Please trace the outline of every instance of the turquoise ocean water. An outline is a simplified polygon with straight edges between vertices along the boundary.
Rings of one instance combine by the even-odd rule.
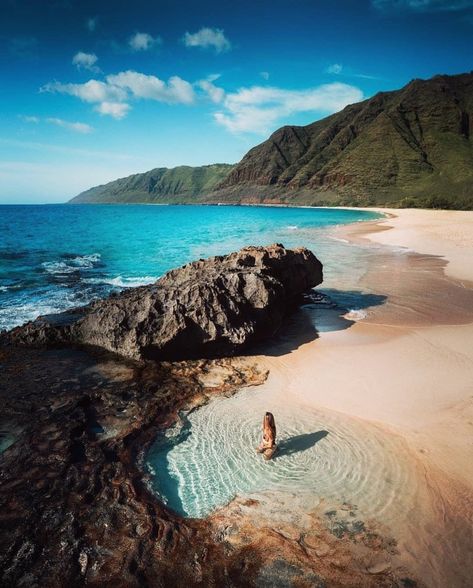
[[[305,246],[314,251],[324,265],[324,284],[302,311],[319,332],[345,328],[349,322],[343,313],[383,303],[383,297],[359,290],[358,285],[372,253],[370,248],[351,245],[333,233],[337,225],[374,219],[379,215],[362,211],[304,208],[219,206],[73,205],[46,205],[42,206],[0,206],[0,329],[10,328],[37,317],[87,303],[94,299],[125,288],[152,282],[169,269],[199,258],[231,252],[247,245],[262,245],[278,242],[288,247]],[[307,411],[278,410],[277,398],[272,400],[271,407],[278,415],[278,429],[282,448],[280,456],[268,465],[255,454],[253,445],[258,442],[261,415],[268,399],[262,386],[247,398],[219,399],[184,419],[184,426],[158,437],[147,455],[146,467],[151,475],[151,487],[168,506],[184,516],[204,516],[236,495],[268,490],[291,491],[296,487],[301,495],[317,488],[320,495],[343,500],[346,487],[346,473],[351,452],[356,451],[357,432],[352,434],[337,422],[328,423],[327,418]],[[374,439],[369,454],[374,455],[379,444]],[[360,485],[357,476],[353,473],[354,489]],[[368,484],[378,490],[372,479]]]
[[[288,247],[304,245],[312,249],[324,263],[327,286],[342,276],[345,269],[350,266],[353,273],[353,256],[363,253],[344,243],[330,238],[328,231],[337,225],[376,218],[377,214],[362,211],[303,208],[217,206],[83,205],[0,205],[0,329],[6,329],[33,319],[40,314],[46,314],[85,304],[93,299],[123,288],[152,282],[168,270],[198,258],[227,253],[249,244],[261,245],[279,242]]]

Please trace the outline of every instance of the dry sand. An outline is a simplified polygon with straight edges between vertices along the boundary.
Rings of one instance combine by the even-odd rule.
[[[389,294],[387,304],[368,310],[368,317],[345,330],[324,333],[316,340],[302,344],[290,354],[263,357],[271,372],[265,388],[269,402],[272,390],[276,399],[283,390],[287,405],[299,404],[343,413],[343,418],[350,417],[372,421],[389,436],[398,436],[409,450],[399,452],[399,460],[409,460],[418,474],[415,500],[408,488],[399,488],[399,498],[409,516],[409,531],[400,520],[398,534],[406,560],[429,586],[468,586],[473,576],[473,212],[392,210],[394,216],[379,222],[362,223],[342,229],[344,238],[355,241],[363,239],[382,245],[371,267],[359,286],[368,291]]]

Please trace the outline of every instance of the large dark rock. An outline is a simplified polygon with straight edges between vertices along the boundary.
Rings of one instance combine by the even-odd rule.
[[[226,256],[219,256],[194,262],[169,272],[152,285],[127,290],[119,294],[66,313],[39,318],[2,336],[0,342],[10,344],[42,345],[71,343],[98,346],[130,358],[167,359],[175,360],[229,355],[275,333],[281,325],[284,317],[302,293],[322,282],[322,263],[306,248],[289,250],[278,244],[266,247],[248,247]]]

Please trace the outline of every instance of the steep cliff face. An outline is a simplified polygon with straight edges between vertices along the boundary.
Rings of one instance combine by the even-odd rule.
[[[160,168],[88,190],[75,198],[72,202],[186,202],[302,203],[317,205],[379,205],[438,207],[473,209],[473,73],[452,76],[441,75],[428,80],[414,80],[400,90],[379,93],[370,99],[347,107],[340,112],[304,127],[286,126],[278,130],[266,141],[250,150],[237,166],[219,164],[197,168],[181,167],[170,170]]]
[[[144,202],[151,203],[188,201],[200,195],[205,196],[213,191],[218,183],[224,179],[233,166],[228,164],[214,164],[200,167],[181,166],[174,168],[157,168],[145,173],[137,174],[116,180],[100,186],[95,187],[83,192],[71,200],[72,203],[123,203]]]
[[[379,93],[370,99],[347,107],[339,113],[304,127],[284,127],[275,132],[267,141],[252,149],[218,186],[217,199],[254,199],[287,201],[301,199],[315,204],[345,201],[364,203],[396,203],[404,199],[428,203],[430,198],[437,199],[466,208],[473,206],[473,145],[471,138],[473,111],[473,73],[455,76],[437,76],[430,80],[414,80],[399,91]]]

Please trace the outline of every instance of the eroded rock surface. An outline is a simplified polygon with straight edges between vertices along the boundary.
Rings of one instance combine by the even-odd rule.
[[[207,523],[200,521],[187,523],[166,509],[147,489],[146,481],[139,466],[144,452],[159,430],[177,419],[177,411],[201,404],[215,393],[231,393],[241,386],[261,383],[267,377],[252,362],[236,358],[175,363],[135,362],[101,354],[72,350],[9,349],[0,351],[0,428],[14,433],[16,441],[0,455],[0,585],[37,587],[90,586],[175,586],[177,569],[181,585],[192,586],[197,568],[204,585],[224,585],[224,574],[237,575],[233,556],[222,566],[223,549],[211,540]],[[211,386],[202,382],[211,379]]]
[[[174,423],[180,409],[191,410],[216,394],[231,394],[241,386],[262,383],[266,376],[251,360],[238,358],[165,363],[125,360],[111,354],[65,349],[0,349],[0,430],[13,433],[14,441],[0,456],[0,585],[11,587],[128,587],[222,586],[368,587],[415,586],[393,558],[393,545],[355,519],[339,520],[339,513],[314,514],[303,528],[264,515],[257,501],[240,499],[205,520],[183,519],[169,510],[149,491],[141,465],[144,454],[160,430]]]
[[[175,423],[180,410],[189,410],[201,405],[215,394],[232,394],[242,386],[262,384],[267,375],[249,358],[227,358],[164,362],[124,358],[95,347],[77,348],[69,343],[99,344],[123,355],[161,357],[174,354],[177,342],[186,353],[196,345],[197,353],[234,350],[275,331],[287,310],[301,292],[322,281],[322,266],[308,250],[289,251],[277,245],[267,248],[249,248],[226,257],[197,262],[168,274],[151,287],[135,289],[76,311],[31,323],[4,336],[0,353],[0,433],[7,440],[0,455],[0,585],[12,587],[90,587],[255,586],[414,586],[391,561],[391,547],[367,532],[360,520],[340,521],[332,515],[325,521],[316,515],[303,532],[293,525],[263,519],[255,501],[236,501],[207,519],[184,519],[171,511],[150,490],[142,466],[145,453],[159,432]]]
[[[177,360],[231,355],[275,333],[280,327],[284,318],[303,292],[323,282],[322,265],[312,252],[304,248],[290,250],[276,244],[266,247],[248,247],[231,254],[194,262],[169,272],[152,285],[127,290],[119,294],[72,311],[40,318],[1,336],[0,343],[36,345],[73,343],[97,346],[130,358],[138,359]]]

